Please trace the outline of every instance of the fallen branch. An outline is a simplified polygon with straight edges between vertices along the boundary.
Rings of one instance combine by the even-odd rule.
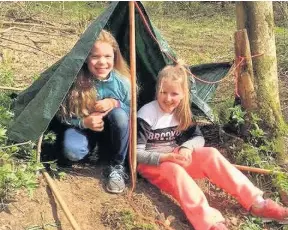
[[[62,209],[73,228],[75,230],[80,230],[80,228],[66,204],[62,198],[53,180],[50,176],[45,170],[41,170],[42,173],[54,195],[59,203]]]
[[[44,53],[53,57],[58,58],[60,58],[48,52],[44,51],[41,49],[40,48],[31,46],[20,42],[5,38],[1,37],[0,38],[0,39],[16,43],[17,44],[18,44],[29,47],[30,48],[35,49]]]
[[[49,186],[49,187],[53,193],[60,205],[63,210],[63,211],[70,223],[74,230],[81,230],[80,228],[66,204],[62,198],[53,180],[44,168],[43,170],[42,168],[41,172],[46,180],[46,181]],[[42,134],[39,139],[37,146],[37,162],[40,162],[41,147],[43,138],[43,134]]]
[[[31,26],[42,27],[51,29],[63,31],[71,33],[76,33],[76,30],[73,28],[65,28],[53,26],[46,25],[40,24],[30,23],[14,22],[3,21],[3,22],[0,23],[0,24],[7,25],[14,25]]]

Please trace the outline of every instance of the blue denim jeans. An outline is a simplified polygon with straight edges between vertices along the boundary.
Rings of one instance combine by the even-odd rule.
[[[64,138],[63,142],[64,146],[64,154],[69,160],[74,161],[78,161],[82,159],[95,147],[96,143],[102,144],[104,143],[109,151],[105,151],[105,156],[106,155],[109,154],[108,158],[113,165],[124,164],[126,156],[127,156],[129,139],[129,115],[121,108],[115,108],[108,113],[104,119],[104,130],[101,132],[96,132],[89,129],[81,129],[72,127],[67,129],[64,134]],[[100,157],[104,153],[100,153]]]

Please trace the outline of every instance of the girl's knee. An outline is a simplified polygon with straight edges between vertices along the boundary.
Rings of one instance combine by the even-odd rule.
[[[219,150],[213,147],[208,147],[206,152],[207,154],[207,159],[214,160],[220,160],[224,159],[223,155],[219,152]]]
[[[65,157],[72,161],[78,161],[82,159],[87,155],[89,151],[88,146],[88,142],[87,137],[77,130],[72,128],[67,130],[66,131],[64,135],[64,143],[63,141],[64,153]]]
[[[107,119],[114,125],[120,128],[127,128],[129,125],[129,115],[121,108],[115,108],[108,114]]]
[[[71,146],[64,146],[64,153],[65,157],[71,161],[78,161],[82,159],[87,155],[89,151],[87,147],[74,145],[69,145]]]
[[[206,152],[205,150],[206,155],[210,156],[214,156],[212,157],[217,156],[221,153],[216,149],[217,148],[212,147],[205,147]]]
[[[175,163],[171,162],[164,162],[160,164],[161,172],[162,170],[162,175],[166,175],[167,177],[171,177],[172,175],[176,176],[183,173],[184,172],[186,172],[184,168],[181,166]]]

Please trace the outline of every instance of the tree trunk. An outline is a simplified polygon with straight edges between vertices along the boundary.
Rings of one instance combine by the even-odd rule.
[[[253,1],[249,2],[242,2],[245,14],[245,22],[244,24],[247,30],[250,43],[252,57],[254,76],[255,87],[259,109],[260,116],[263,120],[264,124],[270,131],[270,133],[274,133],[274,131],[279,131],[284,123],[283,117],[281,112],[279,95],[278,82],[277,67],[276,50],[274,30],[274,23],[272,2],[262,1]]]

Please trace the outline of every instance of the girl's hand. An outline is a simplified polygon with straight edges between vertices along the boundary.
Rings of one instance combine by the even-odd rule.
[[[105,99],[97,101],[95,103],[94,107],[95,111],[100,112],[105,112],[110,111],[114,108],[117,107],[118,102],[116,102],[118,101],[112,98],[105,98]]]
[[[159,163],[160,161],[160,163],[165,162],[167,161],[176,163],[182,166],[182,167],[186,167],[187,162],[186,161],[186,157],[177,153],[164,153],[160,155]]]
[[[96,116],[102,116],[102,118],[106,116],[107,115],[109,111],[105,111],[107,112],[94,112],[89,115]]]
[[[192,152],[194,151],[187,148],[180,147],[179,151],[178,149],[178,154],[179,154],[185,157],[186,164],[185,168],[186,167],[191,164],[192,160]]]
[[[103,115],[102,114],[100,115],[92,114],[84,118],[83,119],[83,123],[85,127],[90,129],[94,131],[99,131],[97,132],[103,131],[104,127]]]

